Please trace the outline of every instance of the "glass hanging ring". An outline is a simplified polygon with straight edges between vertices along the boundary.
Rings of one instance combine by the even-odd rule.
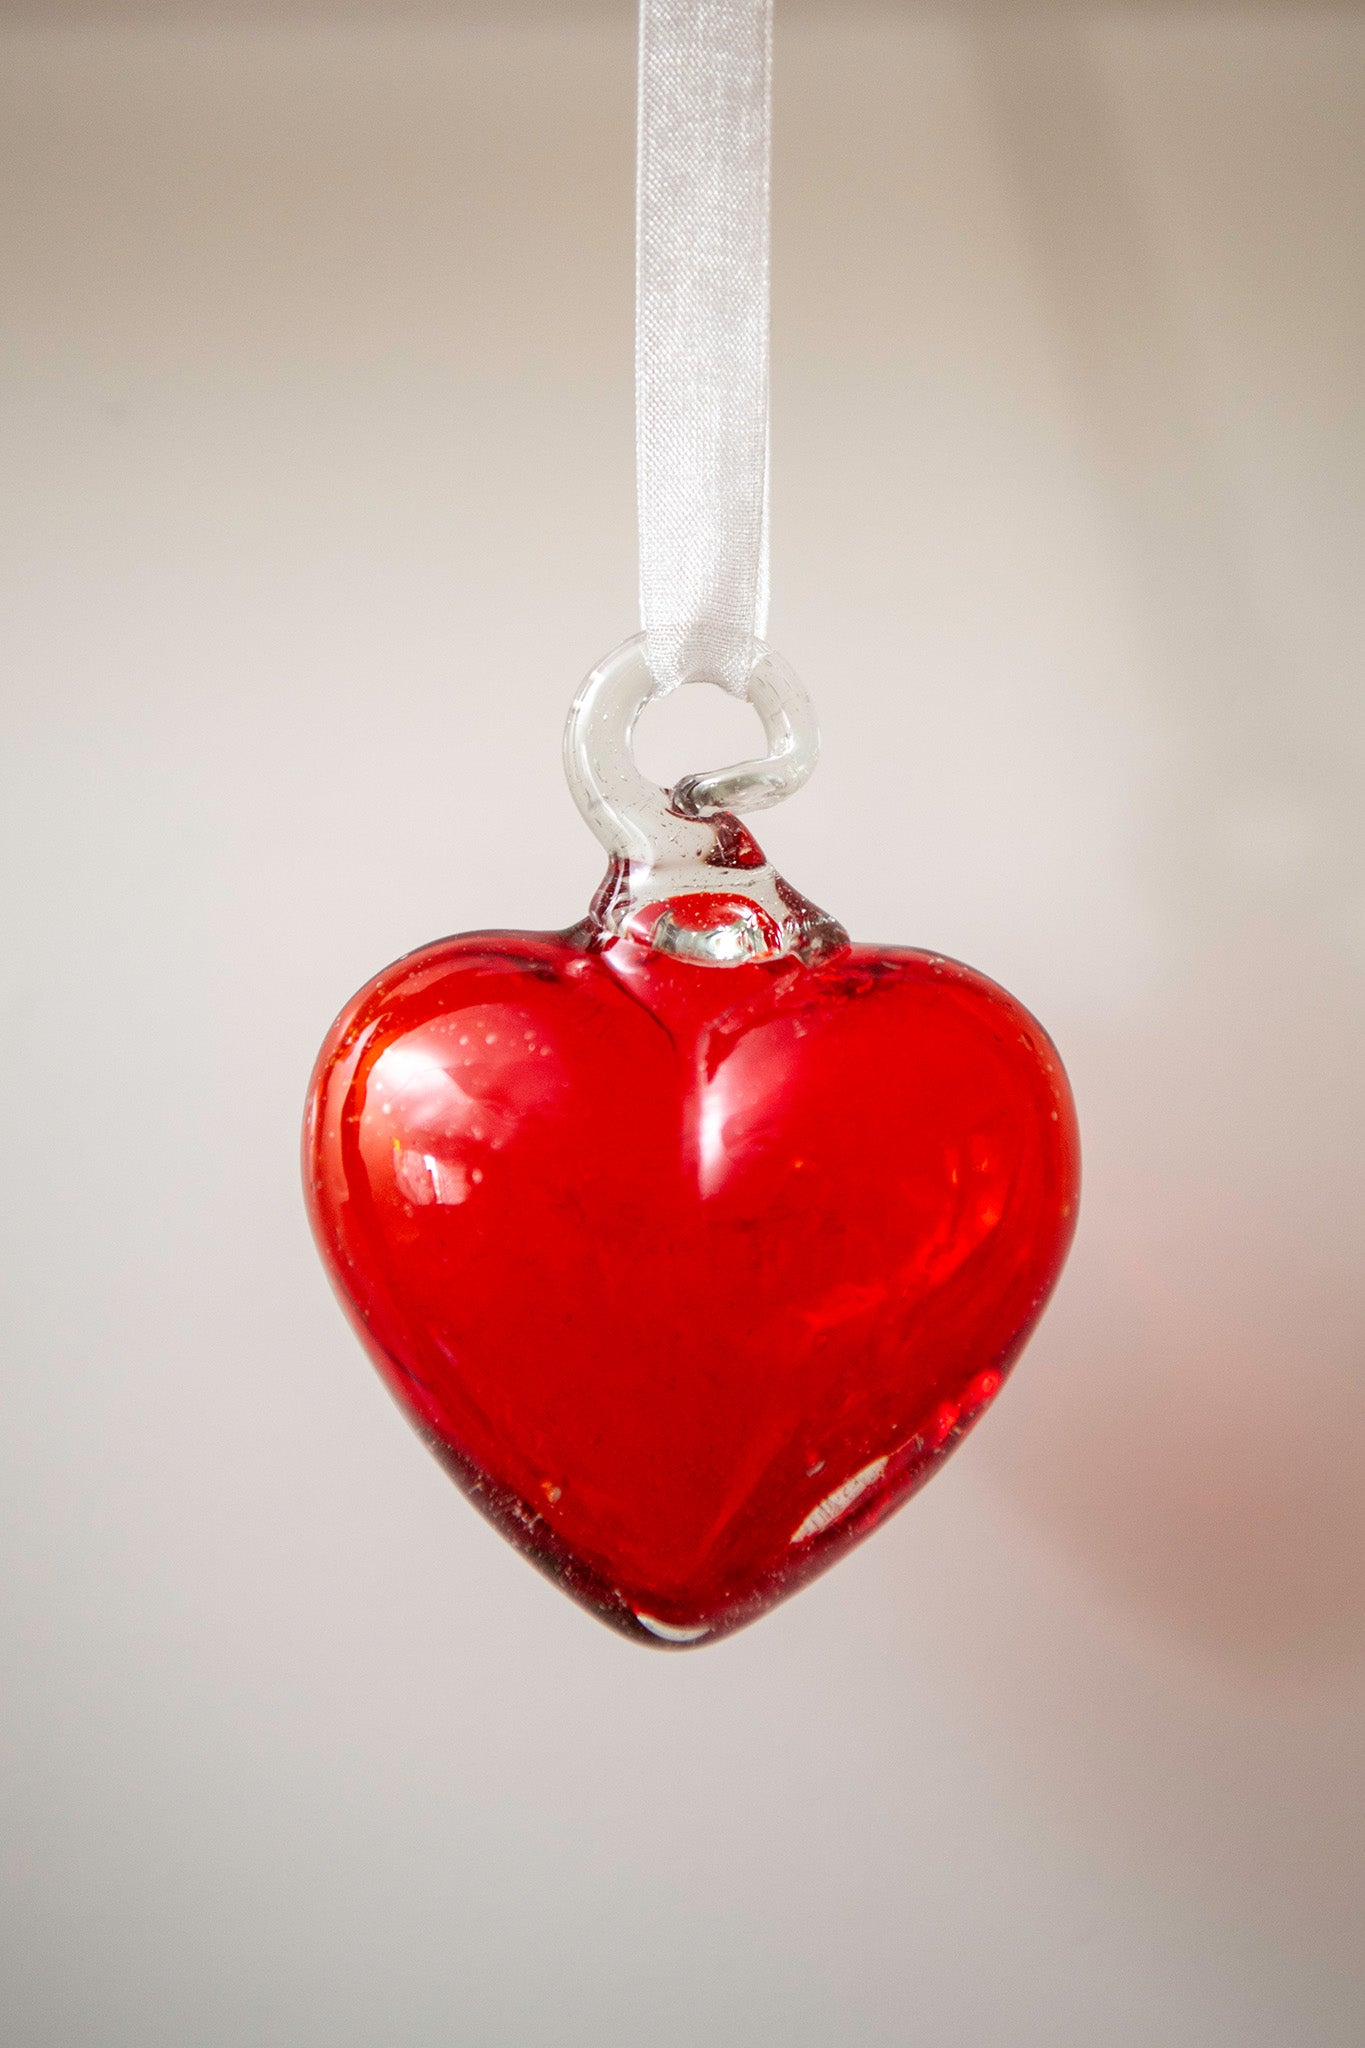
[[[735,815],[772,806],[804,785],[817,763],[818,732],[809,696],[789,667],[758,641],[744,694],[760,716],[769,748],[767,756],[685,776],[669,791],[646,777],[635,763],[631,744],[638,716],[659,693],[646,658],[644,634],[625,641],[590,672],[570,709],[564,740],[565,773],[578,808],[609,856],[608,874],[592,905],[596,927],[613,936],[631,935],[657,950],[718,967],[794,953],[810,959],[847,940],[841,927],[784,882]]]
[[[658,692],[645,655],[644,634],[628,638],[592,670],[578,692],[568,716],[564,744],[565,771],[574,800],[595,835],[612,858],[653,864],[676,846],[682,820],[703,820],[717,812],[739,813],[769,808],[802,787],[817,766],[819,739],[811,698],[790,667],[758,640],[744,696],[759,714],[769,746],[768,756],[685,776],[669,792],[645,777],[633,760],[632,741],[639,714]],[[693,833],[686,836],[699,845],[710,845],[712,836]]]

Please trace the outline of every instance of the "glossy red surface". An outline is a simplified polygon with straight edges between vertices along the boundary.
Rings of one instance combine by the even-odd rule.
[[[1078,1191],[1078,1139],[1067,1081],[1047,1035],[1006,993],[959,964],[913,951],[847,947],[811,966],[790,957],[723,969],[664,957],[627,938],[596,948],[580,934],[481,933],[437,942],[383,972],[345,1010],[319,1056],[306,1131],[306,1177],[314,1229],[342,1300],[393,1391],[466,1492],[512,1542],[600,1617],[647,1641],[700,1641],[746,1622],[828,1565],[918,1488],[989,1404],[1048,1298],[1072,1236]]]

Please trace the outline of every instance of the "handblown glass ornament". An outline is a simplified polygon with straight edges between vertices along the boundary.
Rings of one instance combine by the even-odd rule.
[[[535,1564],[602,1619],[644,1642],[684,1647],[733,1631],[825,1569],[921,1486],[991,1404],[1057,1280],[1075,1226],[1079,1164],[1074,1108],[1058,1055],[1041,1027],[1003,990],[959,963],[915,950],[859,945],[772,869],[738,815],[774,803],[804,782],[816,760],[811,706],[790,672],[759,644],[746,691],[768,734],[768,757],[659,790],[634,765],[630,734],[655,684],[638,638],[593,671],[569,715],[565,764],[576,800],[610,856],[607,875],[583,921],[563,933],[484,931],[435,942],[382,972],[346,1007],[321,1050],[309,1100],[304,1171],[314,1231],[342,1303],[390,1388],[467,1496]]]

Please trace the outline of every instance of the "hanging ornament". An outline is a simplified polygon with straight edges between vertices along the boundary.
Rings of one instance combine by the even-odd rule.
[[[818,741],[806,692],[761,639],[766,573],[770,0],[642,0],[637,305],[637,418],[643,631],[593,670],[569,713],[564,762],[574,799],[608,854],[607,874],[583,922],[562,933],[478,932],[436,942],[383,971],[348,1005],[323,1046],[312,1084],[304,1168],[313,1229],[342,1302],[391,1389],[463,1490],[516,1547],[598,1616],[645,1642],[692,1645],[743,1625],[833,1562],[929,1478],[995,1396],[1055,1285],[1075,1225],[1079,1153],[1072,1101],[1057,1054],[1040,1026],[1004,991],[959,963],[911,949],[861,946],[775,872],[740,818],[799,789],[814,768]],[[767,738],[765,757],[657,788],[634,765],[631,732],[646,703],[683,682],[717,682],[755,707]]]

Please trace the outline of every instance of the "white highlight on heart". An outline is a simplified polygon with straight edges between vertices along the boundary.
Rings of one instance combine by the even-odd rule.
[[[667,1624],[638,1610],[634,1610],[637,1619],[644,1628],[662,1640],[679,1643],[691,1643],[701,1639],[710,1633],[709,1625],[693,1627],[680,1627]]]
[[[883,1474],[889,1461],[885,1454],[868,1464],[825,1497],[802,1522],[789,1539],[791,1544],[803,1542],[822,1532],[843,1516],[856,1500]]]

